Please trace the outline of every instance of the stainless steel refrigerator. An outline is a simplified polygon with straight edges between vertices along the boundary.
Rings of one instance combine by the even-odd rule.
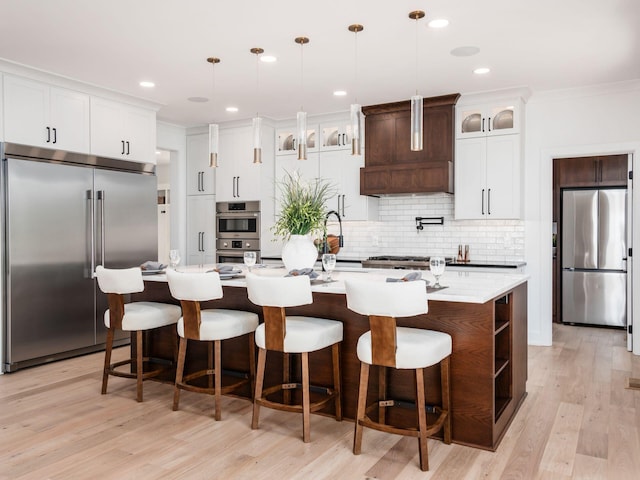
[[[562,191],[562,260],[562,322],[567,323],[574,323],[625,327],[627,320],[626,295],[627,273],[626,211],[627,199],[626,189],[620,188],[612,189],[566,189]]]
[[[153,165],[108,159],[10,144],[2,146],[3,308],[5,348],[4,369],[9,371],[104,348],[106,333],[102,316],[107,307],[106,296],[101,293],[93,276],[96,265],[119,268],[135,266],[157,258],[157,184]],[[126,343],[129,337],[125,333],[119,337],[119,344]]]

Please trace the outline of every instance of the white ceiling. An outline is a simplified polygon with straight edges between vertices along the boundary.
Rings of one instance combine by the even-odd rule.
[[[423,96],[484,91],[525,85],[536,91],[640,79],[640,0],[325,0],[321,1],[289,0],[120,0],[98,1],[74,0],[0,0],[0,58],[161,103],[158,119],[185,126],[253,117],[255,113],[276,119],[292,118],[302,105],[309,114],[347,110],[355,95],[362,105],[407,100],[417,89]],[[188,97],[213,97],[213,71],[206,57],[217,56],[223,61],[215,67],[215,101],[195,104]],[[257,63],[251,47],[260,47],[279,58],[275,64]],[[416,70],[416,26],[407,13],[420,8],[428,14],[417,26],[419,61]],[[481,51],[472,57],[454,57],[449,51],[460,46],[477,46]],[[441,16],[451,21],[449,27],[438,31],[426,27],[427,21]],[[308,36],[311,42],[303,48],[304,71],[301,90],[301,47],[293,42],[296,36]],[[365,28],[357,37],[346,29],[352,23],[362,23]],[[486,76],[473,75],[473,68],[487,65],[492,71]],[[154,81],[157,87],[145,90],[137,84],[142,80]],[[348,90],[347,97],[333,97],[333,90]],[[240,112],[231,115],[223,109],[233,104]],[[356,44],[358,73],[354,67]]]

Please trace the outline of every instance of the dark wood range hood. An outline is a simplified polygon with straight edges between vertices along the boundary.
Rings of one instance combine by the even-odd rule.
[[[455,126],[455,105],[461,94],[452,94],[443,96],[424,98],[423,106],[424,150],[416,152],[410,150],[410,101],[405,101],[362,107],[365,118],[365,167],[360,169],[360,194],[365,195],[402,194],[437,192],[453,193],[454,132]]]

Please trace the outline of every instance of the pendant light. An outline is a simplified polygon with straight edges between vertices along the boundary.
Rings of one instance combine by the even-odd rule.
[[[357,24],[353,24],[348,27],[348,30],[354,33],[355,40],[354,63],[354,102],[350,107],[350,119],[352,139],[351,140],[352,148],[351,155],[361,155],[361,131],[362,113],[361,106],[357,100],[357,93],[358,65],[357,61],[358,57],[357,42],[357,34],[364,29],[363,25]]]
[[[411,151],[423,151],[423,97],[418,94],[418,20],[425,16],[425,12],[420,10],[409,12],[409,18],[415,20],[416,30],[415,34],[416,38],[415,57],[415,67],[416,77],[415,81],[416,85],[416,93],[411,98]]]
[[[209,124],[209,166],[215,169],[218,165],[217,161],[219,140],[218,131],[218,124]],[[212,120],[215,115],[214,101],[215,87],[215,65],[220,63],[220,59],[215,57],[210,57],[206,59],[212,66],[212,95],[211,99],[212,107]]]
[[[255,164],[262,164],[261,156],[262,152],[261,143],[261,132],[262,120],[259,116],[257,110],[258,110],[257,106],[259,101],[259,56],[265,51],[261,48],[256,47],[251,49],[250,52],[256,55],[256,115],[252,121],[252,131],[254,151],[253,162]]]
[[[296,134],[297,140],[298,160],[306,160],[307,158],[306,152],[307,146],[306,140],[307,130],[307,114],[302,107],[302,103],[304,95],[303,82],[303,69],[304,65],[303,60],[303,46],[309,42],[309,38],[305,37],[296,37],[294,41],[300,45],[301,63],[300,62],[301,82],[301,107],[299,112],[297,112],[297,121]]]

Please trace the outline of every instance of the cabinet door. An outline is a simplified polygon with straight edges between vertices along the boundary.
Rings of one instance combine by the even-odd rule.
[[[138,161],[148,163],[155,163],[156,129],[155,112],[148,110],[127,105],[122,105],[122,123],[123,127],[122,134],[123,138],[126,143],[126,152],[123,159]]]
[[[216,195],[218,201],[238,201],[261,200],[261,176],[263,165],[253,164],[253,148],[251,128],[247,127],[221,130],[219,136],[219,165],[216,172]]]
[[[520,129],[519,119],[520,121],[519,102],[507,103],[491,105],[487,107],[487,135],[501,135],[519,133]]]
[[[559,167],[559,185],[562,187],[568,187],[595,186],[597,181],[596,175],[597,169],[597,157],[579,157],[575,158],[564,158],[560,160]]]
[[[187,135],[187,151],[186,155],[187,173],[187,195],[196,195],[213,194],[215,191],[215,181],[216,169],[209,167],[209,155],[208,134]]]
[[[54,148],[51,143],[52,139],[51,132],[46,129],[49,118],[49,87],[40,83],[6,75],[4,82],[4,101],[5,141],[28,145],[39,146],[49,148]]]
[[[628,173],[629,169],[628,162],[628,156],[624,154],[622,155],[613,155],[601,157],[598,158],[598,168],[599,186],[626,186],[628,182]]]
[[[520,154],[520,135],[506,135],[487,138],[486,157],[486,198],[486,219],[520,219],[520,201],[521,191],[519,162]]]
[[[237,168],[235,163],[239,161],[238,156],[238,151],[233,130],[229,129],[219,131],[219,144],[218,167],[216,168],[215,183],[215,189],[217,197],[217,201],[233,201],[237,200],[236,193],[236,174]],[[247,162],[252,161],[247,158]]]
[[[210,264],[215,263],[215,196],[211,195],[196,195],[187,197],[187,265]]]
[[[92,96],[91,101],[91,123],[90,127],[91,135],[91,153],[95,155],[117,158],[122,158],[126,152],[126,145],[122,136],[121,115],[121,108],[119,104]]]
[[[50,127],[55,130],[53,133],[55,147],[63,150],[87,153],[90,151],[90,100],[88,95],[70,90],[51,87],[50,92]]]
[[[367,167],[382,166],[386,166],[390,164],[394,157],[395,153],[396,124],[393,114],[374,114],[366,116],[366,132],[365,139],[366,161]],[[409,141],[408,132],[407,134],[407,141]]]
[[[469,138],[485,136],[487,128],[486,119],[483,122],[485,110],[485,105],[471,105],[469,106],[459,106],[456,110],[456,138]]]
[[[377,198],[360,195],[360,168],[364,166],[364,156],[352,156],[349,149],[340,151],[324,152],[320,153],[320,177],[331,182],[337,192],[327,203],[327,210],[334,210],[339,213],[343,221],[353,221],[377,219]]]
[[[351,149],[351,127],[348,123],[348,121],[339,121],[326,124],[321,124],[319,128],[321,138],[320,151],[340,150]]]
[[[472,138],[457,141],[456,145],[454,202],[456,219],[478,219],[485,218],[486,210],[485,197],[486,165],[487,159],[486,138]]]

